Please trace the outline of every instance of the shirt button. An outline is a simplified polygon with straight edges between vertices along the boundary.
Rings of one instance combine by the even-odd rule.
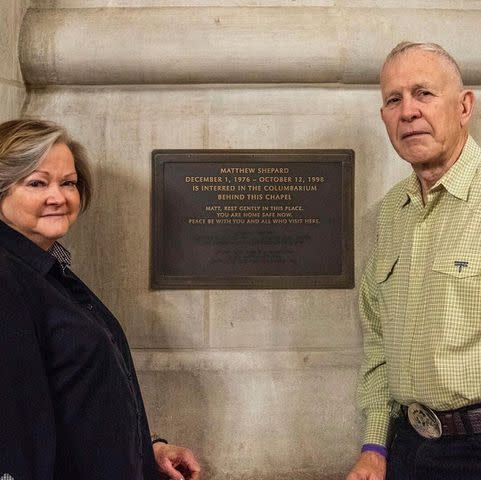
[[[88,309],[86,310],[92,311],[94,307],[91,303],[89,303],[84,306]]]

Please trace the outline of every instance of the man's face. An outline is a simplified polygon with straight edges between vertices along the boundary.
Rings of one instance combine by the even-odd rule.
[[[412,49],[400,54],[385,65],[381,73],[381,88],[383,100],[381,115],[392,144],[399,155],[413,165],[430,163],[444,164],[449,162],[465,140],[463,132],[463,110],[461,86],[452,66],[436,54],[416,49]]]

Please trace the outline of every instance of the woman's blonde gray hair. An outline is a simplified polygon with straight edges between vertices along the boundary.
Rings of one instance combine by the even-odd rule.
[[[65,143],[72,152],[78,179],[77,186],[80,196],[81,212],[85,211],[90,204],[92,193],[92,180],[87,153],[83,146],[72,139],[64,128],[50,121],[31,119],[18,119],[0,123],[0,201],[7,195],[11,186],[31,174],[38,166],[45,157],[52,146],[58,143]]]

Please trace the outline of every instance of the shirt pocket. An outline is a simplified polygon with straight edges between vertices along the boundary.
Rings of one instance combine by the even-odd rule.
[[[383,257],[378,260],[375,272],[375,280],[378,285],[382,285],[390,279],[394,272],[399,258],[399,254],[391,254]]]
[[[399,306],[397,301],[399,292],[398,293],[399,284],[396,280],[397,275],[399,255],[393,253],[379,259],[375,273],[375,279],[377,290],[378,305],[380,317],[384,328],[392,324],[398,313]]]
[[[454,227],[449,225],[446,228],[440,235],[441,242],[434,256],[432,271],[447,275],[451,280],[456,279],[462,280],[467,278],[466,282],[473,281],[481,275],[481,212],[477,211],[467,211],[461,216],[462,222]],[[459,227],[463,224],[463,228]]]
[[[455,279],[464,279],[481,275],[481,253],[475,252],[447,252],[445,253],[438,254],[434,260],[432,269],[437,272],[447,275]]]
[[[481,313],[481,254],[472,248],[464,248],[460,249],[454,247],[452,252],[444,250],[438,253],[433,261],[432,272],[426,285],[425,308],[425,316],[429,317],[427,324],[431,326],[427,336],[437,339],[437,348],[442,358],[453,360],[447,353],[454,353],[460,359],[459,368],[460,373],[467,360],[460,354],[473,350],[474,340],[481,337],[481,324],[479,320]]]

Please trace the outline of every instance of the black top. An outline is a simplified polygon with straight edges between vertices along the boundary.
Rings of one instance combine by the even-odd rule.
[[[55,257],[0,221],[0,475],[9,474],[16,480],[157,480],[147,420],[127,341],[119,324],[112,314],[69,268],[61,265]]]

